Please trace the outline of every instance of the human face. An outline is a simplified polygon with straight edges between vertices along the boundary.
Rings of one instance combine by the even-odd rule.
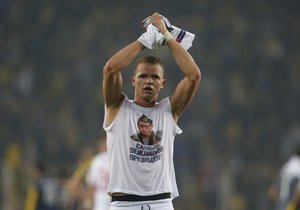
[[[147,122],[142,122],[141,120],[138,124],[138,127],[140,132],[143,136],[144,137],[145,137],[149,138],[151,134],[152,128],[153,127],[151,123]]]
[[[155,103],[159,94],[161,88],[163,88],[165,84],[165,79],[163,79],[163,70],[162,66],[158,64],[140,63],[137,67],[135,73],[135,74],[132,78],[132,83],[135,88],[135,102],[141,105],[147,105]]]

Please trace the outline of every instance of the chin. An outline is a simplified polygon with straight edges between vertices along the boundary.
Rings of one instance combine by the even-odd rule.
[[[148,102],[149,103],[154,101],[154,98],[152,97],[143,97],[144,101]]]

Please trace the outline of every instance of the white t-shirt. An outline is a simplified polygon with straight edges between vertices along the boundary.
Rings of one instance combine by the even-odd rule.
[[[289,158],[289,159],[284,165],[281,170],[280,173],[280,187],[278,209],[286,209],[287,205],[296,189],[298,184],[300,183],[300,157],[295,155],[294,155]]]
[[[111,197],[107,194],[107,190],[109,178],[109,159],[108,154],[107,152],[103,152],[98,154],[93,158],[89,169],[87,174],[86,179],[87,184],[95,187],[94,197],[94,201],[93,210],[105,210],[109,209],[110,205]]]
[[[119,192],[144,196],[165,193],[171,193],[171,198],[177,197],[178,193],[175,176],[173,160],[174,140],[176,134],[180,134],[182,131],[177,125],[172,116],[171,107],[169,98],[165,98],[153,107],[149,108],[142,107],[136,104],[125,96],[119,112],[114,121],[108,126],[103,126],[107,134],[107,145],[110,161],[110,179],[108,189],[108,193]],[[147,142],[153,145],[146,145],[138,139],[140,132],[137,122],[143,115],[152,121],[152,139]]]

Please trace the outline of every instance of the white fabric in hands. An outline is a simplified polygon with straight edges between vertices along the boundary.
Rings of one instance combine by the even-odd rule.
[[[151,24],[147,26],[146,32],[141,35],[138,40],[139,41],[146,47],[149,49],[152,49],[160,47],[161,45],[165,45],[165,41],[164,37],[154,25]],[[192,45],[193,39],[194,41],[195,34],[192,33],[184,30],[173,25],[172,25],[166,17],[163,17],[164,20],[168,30],[176,40],[184,49],[188,50]]]
[[[193,39],[194,41],[195,34],[189,32],[181,29],[175,26],[172,26],[173,30],[170,32],[176,40],[184,49],[188,50],[192,45]]]
[[[151,24],[147,26],[146,31],[146,32],[141,35],[138,40],[140,42],[146,47],[149,49],[153,49],[159,47],[162,42],[163,41],[159,41],[164,39],[164,38],[163,34],[159,33],[159,30],[153,25]]]
[[[169,32],[171,33],[178,43],[180,43],[183,48],[187,50],[192,46],[192,43],[195,37],[195,34],[192,33],[184,30],[178,27],[171,24],[167,18],[163,16],[163,18]],[[163,41],[162,44],[165,44]]]

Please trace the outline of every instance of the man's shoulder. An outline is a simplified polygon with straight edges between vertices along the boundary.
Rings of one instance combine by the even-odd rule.
[[[170,96],[168,96],[163,98],[157,103],[169,103],[170,101]]]
[[[165,108],[169,109],[171,106],[170,99],[169,95],[168,97],[166,97],[162,99],[158,102],[156,104],[157,107],[162,108],[164,107]]]

